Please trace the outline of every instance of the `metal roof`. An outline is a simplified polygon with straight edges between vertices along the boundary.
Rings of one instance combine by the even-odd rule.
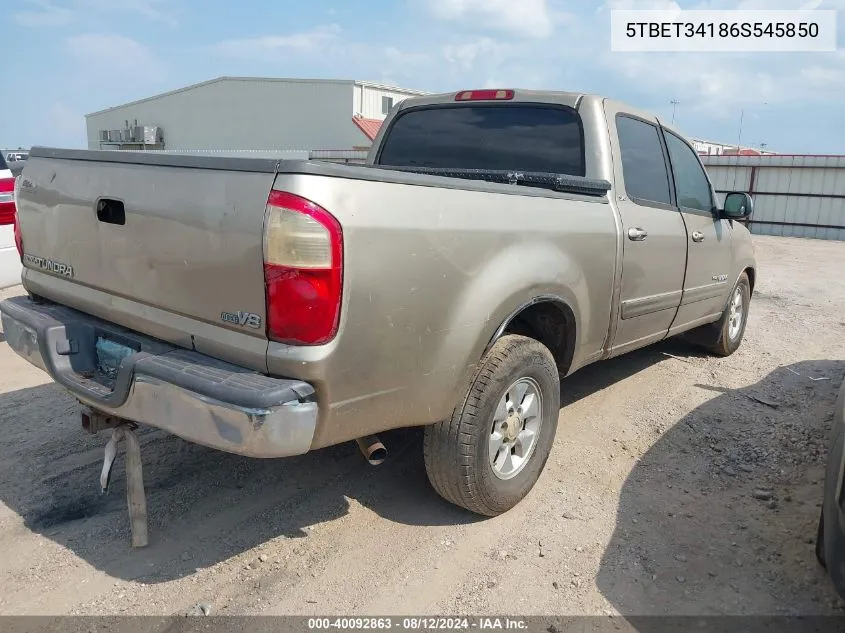
[[[365,135],[372,142],[377,136],[383,121],[376,119],[370,119],[358,116],[355,116],[351,118],[355,124]]]
[[[701,156],[703,162],[709,166],[749,166],[792,168],[845,168],[845,155],[803,155],[797,154],[751,155],[721,155]]]
[[[354,80],[354,85],[372,88],[380,90],[397,92],[411,95],[424,96],[431,94],[430,92],[404,88],[393,85],[376,82],[356,80]],[[306,80],[309,81],[320,81],[318,80]]]
[[[262,82],[303,83],[346,84],[373,88],[381,90],[390,91],[416,96],[424,96],[430,93],[367,81],[336,79],[281,78],[239,76],[222,76],[213,79],[193,84],[155,95],[93,112],[85,115],[86,118],[112,111],[167,97],[224,81]]]

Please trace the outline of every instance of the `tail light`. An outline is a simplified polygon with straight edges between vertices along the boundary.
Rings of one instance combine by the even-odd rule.
[[[15,245],[22,262],[23,260],[23,253],[24,255],[21,230],[19,220],[17,213],[15,213],[14,222],[14,235]]]
[[[15,193],[14,195],[15,182],[15,178],[0,178],[0,225],[10,225],[15,223]]]
[[[492,100],[512,100],[515,95],[514,90],[506,89],[485,89],[483,90],[475,90],[463,91],[456,94],[455,101],[469,101]]]
[[[272,191],[268,199],[264,237],[264,272],[266,292],[267,334],[272,341],[298,345],[318,345],[330,341],[338,331],[342,290],[343,252],[342,227],[331,214],[317,204],[291,193]]]
[[[13,231],[14,235],[15,245],[22,262],[23,260],[24,254],[21,229],[19,216],[17,208],[17,201],[19,198],[20,175],[14,179],[13,185],[14,191],[13,193],[15,209],[13,221],[14,225]]]

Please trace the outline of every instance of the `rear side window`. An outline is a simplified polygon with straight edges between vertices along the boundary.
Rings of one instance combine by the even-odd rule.
[[[0,170],[4,170],[8,169],[5,159],[2,153],[0,153]]]
[[[643,121],[625,116],[616,116],[617,132],[619,139],[625,189],[629,197],[637,201],[653,202],[671,205],[669,178],[665,159],[657,127]]]
[[[578,114],[570,108],[527,104],[442,106],[410,110],[395,119],[384,141],[378,163],[387,166],[505,170],[515,170],[583,176],[585,171],[582,127]]]
[[[694,151],[682,140],[667,130],[665,137],[674,175],[677,195],[678,205],[682,207],[711,212],[714,207],[710,185],[706,175],[700,164]]]

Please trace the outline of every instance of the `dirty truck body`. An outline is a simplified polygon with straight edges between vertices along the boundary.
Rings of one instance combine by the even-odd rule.
[[[722,356],[732,352],[741,341],[756,267],[748,231],[737,221],[751,209],[717,210],[715,195],[695,152],[680,136],[649,114],[596,96],[549,92],[481,91],[405,100],[389,114],[364,167],[308,162],[34,148],[17,186],[26,296],[0,304],[6,338],[17,353],[47,372],[93,411],[167,430],[192,442],[253,457],[289,456],[401,427],[426,425],[425,460],[433,485],[448,500],[488,516],[508,509],[526,494],[541,472],[554,438],[559,408],[558,380],[579,368],[684,332]]]

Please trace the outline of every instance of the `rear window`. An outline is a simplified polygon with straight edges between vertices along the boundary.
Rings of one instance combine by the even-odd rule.
[[[392,124],[383,143],[378,163],[387,166],[531,171],[581,176],[585,174],[583,132],[578,113],[569,107],[513,104],[504,105],[442,106],[410,110],[399,115]]]
[[[2,153],[0,153],[0,170],[4,170],[8,169],[5,159]]]

